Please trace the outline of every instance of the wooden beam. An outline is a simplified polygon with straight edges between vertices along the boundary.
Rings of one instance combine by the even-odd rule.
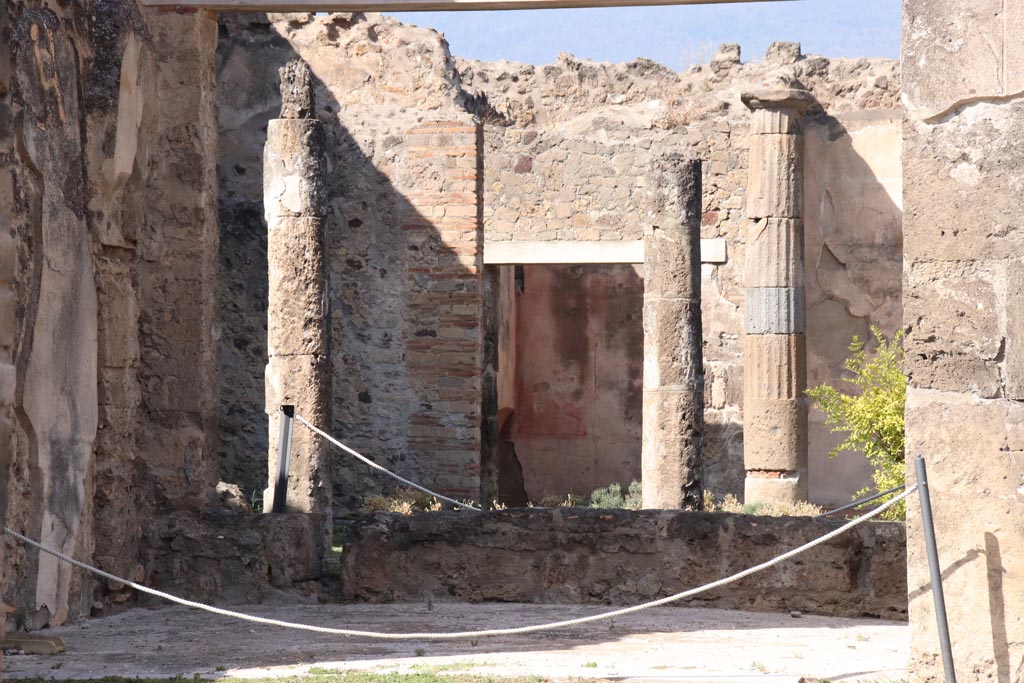
[[[246,11],[261,12],[403,12],[426,11],[502,10],[520,10],[564,8],[620,7],[643,6],[712,4],[726,4],[773,1],[769,0],[141,0],[143,6],[189,8],[200,8],[219,11],[242,12]]]

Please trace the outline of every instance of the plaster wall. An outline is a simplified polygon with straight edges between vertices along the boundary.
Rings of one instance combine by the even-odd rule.
[[[608,265],[600,266],[525,266],[523,292],[516,297],[516,397],[507,438],[514,444],[528,498],[537,502],[548,496],[563,499],[568,492],[581,496],[615,481],[626,487],[640,476],[643,351],[642,309],[643,289],[642,266]]]
[[[902,326],[902,227],[901,114],[896,110],[865,110],[819,118],[805,128],[804,232],[808,386],[840,381],[852,336],[870,340],[872,324],[891,335]],[[865,460],[845,454],[832,460],[827,454],[845,437],[824,424],[824,414],[812,408],[809,413],[809,484],[813,501],[841,503],[860,486],[868,485],[870,468]]]
[[[987,2],[905,0],[904,7],[903,61],[906,79],[903,164],[905,219],[904,319],[907,327],[907,369],[910,379],[906,412],[908,471],[913,478],[912,456],[924,455],[927,463],[957,678],[966,681],[1016,681],[1024,677],[1024,459],[1021,368],[1024,333],[1020,293],[1024,278],[1021,250],[1024,242],[1024,54],[1019,37],[1024,33],[1024,1]],[[908,508],[908,562],[911,627],[911,667],[914,681],[943,681],[925,551],[916,500]]]

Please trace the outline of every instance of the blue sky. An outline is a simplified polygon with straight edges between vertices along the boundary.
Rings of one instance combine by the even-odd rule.
[[[434,28],[444,32],[455,55],[486,60],[506,59],[537,64],[551,63],[561,50],[596,60],[621,62],[646,56],[677,70],[710,58],[720,43],[739,42],[744,61],[761,60],[768,45],[775,40],[801,41],[805,53],[829,56],[861,56],[899,58],[901,0],[797,0],[790,2],[771,2],[735,4],[557,10],[399,13],[394,15],[404,22]]]

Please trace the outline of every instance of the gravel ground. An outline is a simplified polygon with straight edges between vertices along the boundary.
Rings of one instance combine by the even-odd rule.
[[[771,614],[684,607],[655,608],[624,617],[550,632],[473,641],[388,641],[336,637],[257,625],[177,607],[136,610],[42,632],[63,637],[68,651],[56,656],[8,655],[3,680],[29,678],[79,679],[109,676],[144,677],[192,676],[257,678],[303,675],[313,666],[327,669],[387,671],[452,670],[464,673],[666,681],[818,681],[887,681],[907,678],[908,625],[878,620]],[[394,604],[257,605],[241,610],[254,614],[304,623],[386,631],[446,631],[526,625],[603,612],[594,606],[513,604]]]

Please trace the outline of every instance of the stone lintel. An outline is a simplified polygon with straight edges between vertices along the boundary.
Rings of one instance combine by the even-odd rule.
[[[484,241],[483,259],[484,265],[591,264],[644,264],[644,240],[542,240],[538,241],[514,240],[510,241]],[[725,238],[700,239],[700,258],[702,263],[719,264],[727,262],[727,247]]]

